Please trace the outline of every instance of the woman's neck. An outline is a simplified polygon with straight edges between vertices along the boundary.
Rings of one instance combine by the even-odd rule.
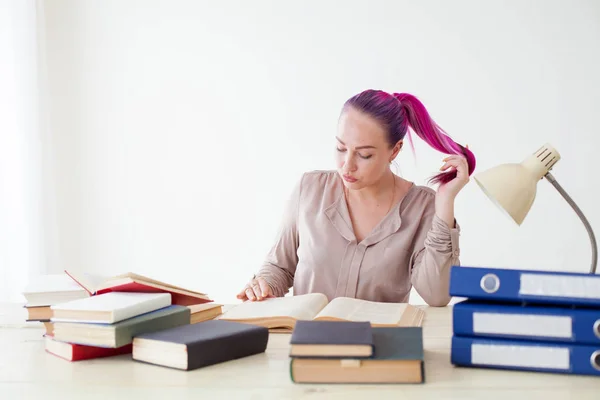
[[[361,189],[351,190],[346,190],[346,195],[352,198],[352,200],[367,204],[386,202],[395,195],[395,189],[397,186],[396,177],[391,170],[389,170],[375,183]]]

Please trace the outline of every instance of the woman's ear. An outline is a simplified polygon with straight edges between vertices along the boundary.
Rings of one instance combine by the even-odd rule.
[[[397,142],[393,149],[391,159],[390,158],[390,163],[395,159],[402,148],[403,144],[403,140],[401,140]]]

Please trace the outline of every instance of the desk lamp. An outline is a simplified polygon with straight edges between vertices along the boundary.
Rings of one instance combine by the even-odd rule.
[[[503,164],[477,174],[473,178],[488,197],[515,222],[520,226],[531,207],[536,195],[536,185],[542,178],[546,178],[557,190],[578,215],[588,232],[592,247],[592,260],[590,273],[595,275],[597,260],[597,246],[594,233],[588,221],[580,209],[560,185],[549,171],[560,159],[560,155],[550,144],[546,144],[520,163]]]

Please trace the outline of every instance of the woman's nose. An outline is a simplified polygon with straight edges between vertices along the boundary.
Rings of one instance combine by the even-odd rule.
[[[349,156],[348,158],[347,156],[344,162],[344,168],[347,172],[348,171],[352,172],[356,170],[356,164],[353,158]]]

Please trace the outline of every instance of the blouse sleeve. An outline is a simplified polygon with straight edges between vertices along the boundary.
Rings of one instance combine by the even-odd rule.
[[[455,222],[455,227],[451,228],[433,212],[431,217],[424,218],[423,223],[430,227],[426,234],[423,247],[413,254],[412,261],[411,283],[422,298],[431,306],[445,306],[450,302],[449,287],[449,274],[451,265],[460,265],[459,254],[460,256],[459,243],[460,226]]]
[[[260,277],[265,280],[272,290],[274,296],[279,297],[283,297],[293,285],[296,268],[298,261],[297,251],[299,244],[299,236],[297,226],[301,191],[303,179],[300,179],[293,189],[291,196],[288,200],[285,208],[282,221],[274,243],[267,255],[261,267],[255,277]]]

